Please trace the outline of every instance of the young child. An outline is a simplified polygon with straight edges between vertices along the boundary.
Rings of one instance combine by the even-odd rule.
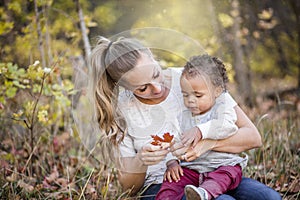
[[[206,55],[192,57],[188,63],[184,66],[180,82],[185,105],[188,109],[183,115],[182,129],[183,133],[181,137],[182,143],[187,146],[191,145],[192,147],[202,139],[223,139],[235,134],[238,128],[235,124],[237,117],[234,108],[237,104],[226,90],[226,84],[228,81],[224,64],[219,59]],[[178,162],[173,160],[167,163],[166,179],[163,183],[156,199],[173,199],[171,200],[181,199],[185,192],[187,200],[195,200],[199,199],[203,200],[215,198],[229,190],[235,189],[239,184],[242,178],[242,168],[246,166],[247,160],[247,156],[241,158],[239,155],[214,151],[210,151],[205,153],[196,159],[190,162],[181,162],[179,167]],[[196,134],[188,129],[197,126],[200,131]],[[178,179],[178,174],[183,175]]]

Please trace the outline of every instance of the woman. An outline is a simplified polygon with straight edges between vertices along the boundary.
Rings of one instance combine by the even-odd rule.
[[[227,139],[217,141],[207,140],[202,140],[193,148],[185,147],[179,141],[173,145],[170,152],[167,147],[163,148],[151,144],[151,135],[157,134],[161,135],[167,131],[178,138],[181,125],[181,115],[184,108],[179,81],[181,71],[173,69],[162,70],[151,54],[150,50],[133,39],[125,38],[112,42],[104,38],[100,38],[99,42],[93,50],[90,59],[92,70],[90,79],[92,94],[97,112],[94,118],[98,123],[102,134],[107,136],[109,150],[102,153],[111,153],[110,158],[116,157],[116,152],[119,157],[119,180],[124,190],[131,190],[131,194],[135,194],[144,187],[143,199],[154,199],[162,182],[167,162],[176,156],[180,158],[184,157],[187,161],[193,160],[208,150],[212,150],[224,152],[237,153],[250,149],[261,146],[261,138],[256,128],[238,105],[235,109],[238,119],[236,124],[239,128],[238,133]],[[243,178],[239,187],[230,193],[219,196],[218,199],[281,199],[278,193],[264,185],[252,179]],[[119,87],[126,90],[119,93]],[[190,131],[198,132],[196,127]]]

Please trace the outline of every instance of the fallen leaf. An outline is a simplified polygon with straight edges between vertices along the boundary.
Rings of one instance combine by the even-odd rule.
[[[31,192],[35,189],[34,188],[33,186],[26,183],[22,180],[19,180],[17,185],[23,189],[27,192]]]
[[[53,182],[59,177],[59,172],[58,174],[57,168],[55,165],[52,172],[48,177],[45,177],[45,179],[47,182],[47,183],[51,184]]]

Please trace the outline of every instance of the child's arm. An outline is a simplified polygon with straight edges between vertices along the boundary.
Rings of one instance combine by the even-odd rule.
[[[223,104],[218,105],[213,114],[215,118],[204,123],[200,124],[197,125],[201,133],[202,137],[202,139],[214,139],[216,140],[223,139],[227,138],[232,135],[235,134],[238,129],[238,128],[235,123],[237,119],[237,116],[235,111],[233,107],[229,107],[225,104],[221,103]]]
[[[235,110],[232,106],[225,103],[225,99],[219,102],[212,108],[210,118],[213,118],[207,122],[198,124],[194,127],[185,131],[182,135],[181,140],[184,145],[190,145],[194,146],[202,139],[215,139],[213,140],[223,139],[227,138],[235,133],[238,129],[235,123],[237,119],[237,116]]]

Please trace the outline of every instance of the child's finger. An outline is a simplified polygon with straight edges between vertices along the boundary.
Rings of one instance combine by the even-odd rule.
[[[179,172],[180,174],[179,170],[179,169],[175,171],[176,181],[178,182],[180,180],[180,176]]]
[[[183,176],[184,175],[182,167],[180,167],[179,170],[180,175]]]
[[[172,181],[171,173],[167,173],[167,179],[169,182],[173,182]]]
[[[169,172],[165,172],[164,175],[164,176],[163,180],[166,181],[167,177],[167,173]]]

